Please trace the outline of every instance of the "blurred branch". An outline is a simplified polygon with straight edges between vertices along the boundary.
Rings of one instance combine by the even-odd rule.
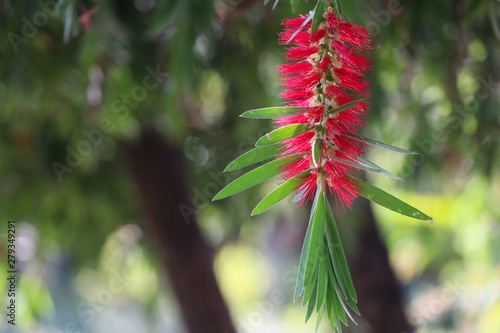
[[[387,333],[414,332],[405,315],[401,289],[396,277],[390,265],[387,248],[379,233],[376,221],[369,201],[360,199],[355,202],[353,209],[357,223],[356,240],[354,247],[358,250],[355,260],[349,264],[354,285],[358,294],[359,308],[363,319],[370,325],[367,332],[374,333],[382,332]]]
[[[145,218],[147,219],[146,226],[158,249],[159,256],[167,271],[171,286],[179,303],[188,332],[193,333],[232,333],[236,332],[231,321],[230,315],[219,289],[213,271],[213,248],[204,240],[194,219],[186,219],[179,208],[183,205],[189,205],[183,182],[183,172],[180,163],[179,151],[174,147],[165,145],[158,136],[151,134],[144,134],[136,144],[126,144],[125,148],[132,177],[136,184]]]

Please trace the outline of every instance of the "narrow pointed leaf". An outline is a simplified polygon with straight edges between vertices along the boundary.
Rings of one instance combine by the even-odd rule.
[[[317,333],[321,323],[324,307],[321,307],[318,311],[317,309],[318,317],[316,326],[315,330],[315,333]]]
[[[338,281],[335,275],[333,266],[331,264],[329,267],[329,290],[332,295],[331,295],[335,302],[333,304],[333,309],[335,316],[337,320],[338,326],[339,331],[341,331],[340,321],[347,326],[347,320],[345,306],[343,303],[343,299],[342,292],[339,286]]]
[[[242,191],[260,183],[277,175],[281,172],[281,166],[286,163],[290,163],[290,159],[286,158],[274,160],[257,168],[250,171],[232,182],[225,187],[212,199],[213,201],[222,199]]]
[[[349,299],[350,295],[348,291],[347,283],[344,282],[344,278],[343,278],[341,265],[336,253],[334,249],[332,248],[330,250],[330,254],[331,264],[333,268],[333,271],[335,275],[335,279],[339,282],[338,285],[343,296]],[[334,246],[332,241],[331,241],[334,237],[331,235],[327,235],[327,241],[329,248]],[[329,233],[329,231],[326,232]]]
[[[309,129],[307,125],[303,124],[292,124],[276,129],[260,138],[256,143],[256,146],[262,146],[276,143],[295,137],[308,131]]]
[[[306,316],[305,321],[307,324],[307,322],[311,316],[314,310],[316,302],[317,289],[317,285],[316,284],[314,289],[307,305]]]
[[[338,292],[338,296],[340,303],[340,305],[343,310],[351,319],[354,323],[354,319],[350,313],[350,312],[345,303],[347,303],[352,310],[359,315],[360,313],[357,307],[355,302],[350,295],[344,295],[342,291],[339,280],[333,271],[334,270],[333,265],[330,265],[331,269],[332,267],[333,278],[331,281],[333,284],[335,291]],[[347,326],[345,315],[343,317],[343,321]],[[331,262],[333,262],[334,258],[331,258]]]
[[[314,213],[316,210],[320,192],[317,191],[314,199],[312,204],[310,216],[305,238],[303,244],[300,260],[295,291],[293,301],[295,302],[300,295],[304,289],[304,277],[307,260],[310,244],[311,235],[313,226]]]
[[[336,293],[333,289],[333,285],[330,279],[329,281],[327,291],[326,305],[327,313],[331,328],[333,332],[341,332],[341,326],[339,316],[341,314],[345,315],[339,301],[338,297]],[[329,276],[333,274],[332,272]]]
[[[312,278],[316,273],[322,249],[324,245],[324,236],[325,214],[325,200],[324,195],[318,187],[317,191],[321,192],[320,193],[318,201],[314,215],[313,224],[313,228],[312,232],[311,237],[310,247],[307,259],[304,277],[304,284],[307,285]]]
[[[319,26],[320,22],[325,11],[326,4],[326,0],[318,0],[317,4],[315,8],[315,12],[311,26],[311,33],[314,34],[317,30]]]
[[[348,136],[359,141],[364,142],[372,146],[400,153],[407,154],[417,155],[417,153],[412,151],[411,151],[401,148],[393,146],[380,142],[364,137],[352,134],[348,134]]]
[[[362,188],[357,190],[361,195],[369,200],[382,206],[388,209],[406,216],[417,219],[422,220],[434,220],[429,216],[417,209],[404,202],[390,194],[372,185],[358,179],[358,183]]]
[[[361,163],[379,171],[375,171],[375,172],[386,177],[398,180],[401,180],[401,178],[391,173],[379,166],[373,162],[363,157],[358,157]]]
[[[300,189],[299,193],[296,194],[292,201],[296,203],[300,201],[303,195],[305,194],[306,188],[305,188],[301,190]]]
[[[358,100],[352,101],[348,103],[341,105],[331,111],[327,110],[327,113],[332,114],[338,113],[352,108],[364,100],[360,99]]]
[[[301,110],[304,108],[296,107],[289,107],[283,106],[281,107],[270,107],[251,110],[247,111],[239,116],[245,118],[260,119],[273,119],[285,117],[297,114]]]
[[[335,6],[340,17],[345,20],[346,19],[341,7],[340,2],[339,0],[335,0]]]
[[[264,198],[259,203],[254,209],[251,214],[253,216],[261,213],[279,202],[288,196],[292,192],[304,181],[303,177],[307,175],[309,171],[307,171],[300,174],[293,178],[289,179],[279,186],[273,191]]]
[[[301,26],[297,29],[287,42],[287,44],[291,42],[293,39],[306,25],[313,17],[314,16],[314,12],[315,11],[311,12],[307,19],[303,22]]]
[[[328,269],[327,265],[331,265],[329,261],[330,259],[328,253],[323,247],[321,257],[319,262],[318,273],[318,280],[316,308],[317,313],[322,309],[325,301],[328,281]],[[323,237],[324,239],[324,234]]]
[[[274,144],[272,145],[260,146],[253,149],[243,154],[231,162],[226,168],[224,172],[236,170],[265,160],[270,158],[280,153],[279,152],[280,144]]]
[[[317,275],[316,273],[313,277],[313,279],[305,286],[303,299],[302,304],[302,306],[306,305],[311,298],[313,293],[316,295],[317,293]]]
[[[320,163],[321,156],[323,144],[323,139],[319,137],[317,137],[314,142],[313,145],[313,162],[315,167],[319,167],[318,166]]]
[[[355,162],[346,160],[345,159],[333,158],[334,159],[344,164],[370,172],[372,172],[385,176],[389,178],[400,180],[401,178],[393,174],[382,168],[376,164],[362,157],[358,157],[359,160]]]
[[[333,157],[333,159],[347,165],[360,169],[370,172],[378,173],[378,174],[394,179],[400,180],[400,178],[383,169],[374,163],[370,161],[363,158],[359,158],[359,161],[355,162]]]
[[[344,319],[344,323],[347,327],[347,321],[345,317],[345,313],[356,325],[356,322],[354,318],[345,304],[349,299],[345,299],[341,293],[340,286],[339,288],[338,282],[339,284],[338,279],[334,278],[333,282],[335,286],[335,289],[338,294],[337,295],[340,301],[341,306],[343,310],[344,311],[340,311],[341,314],[343,312]],[[359,315],[359,312],[356,307],[356,311]]]
[[[345,256],[337,230],[334,218],[328,203],[326,205],[326,230],[328,246],[333,260],[332,261],[335,275],[338,280],[344,296],[346,299],[350,297],[356,302],[357,298],[355,291],[349,272]]]

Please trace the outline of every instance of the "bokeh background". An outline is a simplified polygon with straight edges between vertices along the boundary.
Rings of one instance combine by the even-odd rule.
[[[281,104],[276,66],[282,62],[283,47],[276,44],[281,20],[313,9],[314,1],[292,1],[297,7],[294,14],[288,0],[263,4],[262,0],[244,0],[26,1],[3,0],[0,7],[0,232],[0,285],[2,300],[6,300],[6,220],[17,220],[17,254],[19,273],[16,328],[0,319],[0,332],[244,332],[314,332],[315,316],[304,326],[304,308],[291,300],[309,209],[285,202],[256,217],[250,217],[251,210],[276,183],[264,184],[220,202],[210,202],[215,193],[242,172],[226,174],[221,171],[233,158],[246,151],[272,126],[270,121],[237,118],[245,110]],[[352,211],[338,210],[336,216],[362,313],[346,332],[485,332],[500,332],[500,175],[499,144],[500,122],[500,2],[493,0],[342,0],[347,19],[372,28],[371,110],[363,136],[419,152],[416,158],[374,148],[368,157],[402,178],[401,182],[368,175],[368,180],[435,217],[435,225],[410,219],[358,199]],[[330,332],[326,318],[318,331]]]

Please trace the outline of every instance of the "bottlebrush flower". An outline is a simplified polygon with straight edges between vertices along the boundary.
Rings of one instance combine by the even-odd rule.
[[[367,102],[354,102],[366,98],[369,93],[368,84],[363,78],[370,65],[370,59],[358,53],[369,48],[370,38],[366,28],[348,22],[337,17],[333,8],[329,7],[315,32],[311,32],[311,22],[304,24],[308,17],[286,19],[283,23],[285,30],[280,35],[280,44],[289,45],[290,38],[295,45],[287,49],[285,56],[288,62],[278,68],[279,73],[284,75],[282,85],[287,88],[280,94],[288,106],[303,108],[303,112],[297,115],[281,118],[276,121],[277,128],[293,124],[305,124],[310,128],[307,132],[284,141],[284,146],[280,153],[280,157],[301,156],[300,159],[292,161],[284,166],[284,180],[295,177],[305,171],[310,171],[296,191],[301,195],[300,204],[312,199],[318,185],[322,182],[322,189],[327,189],[344,205],[350,206],[353,199],[358,196],[357,186],[350,174],[358,168],[341,161],[358,162],[360,156],[366,152],[367,144],[349,137],[366,124],[360,118],[365,115],[368,107]],[[355,105],[338,113],[338,108],[351,102]],[[319,160],[315,162],[313,150],[317,144]],[[302,25],[303,30],[293,36]]]
[[[347,307],[360,315],[356,305],[357,298],[327,195],[329,191],[344,206],[350,206],[354,198],[360,195],[389,209],[412,218],[434,222],[431,217],[380,189],[351,175],[361,169],[377,173],[392,178],[398,178],[362,156],[370,145],[405,154],[415,154],[409,151],[356,135],[358,129],[366,125],[360,118],[366,114],[369,105],[364,101],[369,94],[368,83],[362,79],[370,66],[370,60],[359,53],[370,48],[367,28],[352,24],[336,16],[331,1],[319,0],[314,11],[307,16],[283,21],[285,28],[280,35],[281,44],[295,43],[286,50],[285,56],[288,62],[278,68],[285,88],[281,95],[287,106],[254,109],[243,113],[241,117],[259,119],[275,119],[276,129],[257,140],[255,148],[238,157],[226,167],[225,171],[232,171],[272,159],[241,176],[226,186],[214,196],[213,200],[223,199],[279,175],[282,183],[259,202],[251,214],[260,214],[296,191],[299,205],[313,199],[309,221],[303,244],[294,296],[294,302],[302,295],[302,304],[306,306],[306,322],[316,309],[319,325],[325,308],[333,332],[341,332],[341,323],[347,324],[346,315],[354,321]]]

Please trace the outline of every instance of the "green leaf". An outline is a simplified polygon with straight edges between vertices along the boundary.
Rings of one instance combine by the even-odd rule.
[[[398,177],[394,175],[370,161],[361,157],[358,157],[359,161],[355,162],[337,158],[333,157],[333,159],[342,163],[348,165],[367,171],[377,173],[384,176],[394,179],[400,180],[401,178]]]
[[[295,202],[299,202],[304,194],[305,194],[306,190],[306,188],[304,188],[298,192],[295,196],[292,201]]]
[[[313,229],[311,235],[310,249],[309,250],[306,265],[304,277],[304,284],[307,285],[312,278],[316,271],[318,266],[319,260],[324,243],[324,236],[325,214],[325,199],[322,190],[318,187],[317,191],[321,192],[320,193],[317,205],[314,214],[313,225]]]
[[[329,205],[327,201],[326,216],[326,229],[327,241],[334,270],[335,275],[339,282],[343,294],[346,299],[350,298],[356,302],[357,298],[355,291],[349,272],[345,256],[337,230],[334,218]]]
[[[289,158],[282,158],[280,159],[274,160],[257,168],[250,171],[232,182],[225,187],[212,199],[213,201],[222,199],[242,191],[249,188],[277,175],[281,172],[281,165],[291,162]]]
[[[247,111],[239,116],[245,118],[260,119],[272,119],[290,116],[296,114],[300,111],[304,109],[300,107],[289,107],[283,106],[281,107],[270,107],[251,110]]]
[[[332,273],[329,274],[330,277],[327,289],[327,300],[326,305],[327,313],[331,328],[333,333],[337,331],[342,332],[339,317],[341,314],[345,316],[344,312],[341,305],[336,292],[333,289],[333,284],[331,280],[333,277]],[[331,271],[331,267],[329,270]]]
[[[337,107],[337,108],[331,110],[331,111],[327,109],[327,113],[332,114],[338,113],[346,110],[350,109],[358,104],[364,100],[360,99],[358,100],[352,101],[350,102]]]
[[[317,284],[316,284],[314,289],[313,289],[311,297],[307,305],[306,316],[305,321],[307,324],[307,322],[311,316],[315,307],[316,302],[317,288]]]
[[[275,189],[264,198],[259,203],[254,209],[251,214],[253,216],[261,213],[274,205],[285,198],[300,185],[304,181],[303,177],[307,175],[310,171],[305,171],[293,178],[289,179]]]
[[[398,180],[401,180],[401,178],[393,174],[382,168],[376,164],[369,160],[364,158],[365,157],[358,157],[359,161],[365,165],[366,165],[374,169],[376,169],[378,170],[373,172],[375,172],[386,177]]]
[[[320,165],[320,160],[322,151],[323,143],[323,139],[319,137],[317,137],[314,142],[313,145],[313,162],[315,167],[318,167],[319,163]]]
[[[313,278],[305,287],[304,295],[303,297],[302,306],[306,305],[309,300],[311,299],[313,292],[316,294],[317,294],[317,275],[316,273],[313,277]]]
[[[314,213],[316,210],[320,192],[317,191],[314,199],[312,204],[310,216],[305,238],[303,244],[300,260],[294,297],[293,301],[295,302],[300,295],[304,289],[304,277],[306,265],[307,260],[309,251],[311,236],[313,225]]]
[[[315,333],[317,333],[320,326],[321,320],[322,320],[323,310],[325,308],[321,307],[318,311],[317,309],[318,314],[317,325],[316,323]]]
[[[335,6],[340,17],[344,20],[346,19],[341,7],[340,2],[339,0],[335,0],[335,5],[337,6]]]
[[[318,1],[315,8],[315,12],[312,23],[311,28],[311,34],[314,34],[317,30],[324,13],[325,12],[326,2],[325,0],[318,0]]]
[[[271,144],[273,145],[260,146],[253,149],[243,154],[231,162],[226,168],[224,172],[236,170],[247,166],[270,158],[274,156],[279,154],[279,150],[280,146],[279,144]]]
[[[400,153],[407,154],[417,155],[417,153],[397,147],[393,146],[383,143],[364,137],[352,134],[348,134],[348,136],[356,140],[367,143],[369,145],[380,148]]]
[[[329,261],[330,259],[325,247],[323,247],[320,262],[319,260],[318,277],[318,281],[316,305],[316,311],[318,312],[322,309],[325,302],[327,288],[328,280],[328,269],[327,265],[331,265]],[[323,237],[324,239],[324,234]]]
[[[287,42],[287,44],[291,42],[290,41],[294,40],[293,39],[305,26],[313,17],[315,12],[313,12],[315,11],[311,12],[307,19],[303,22],[301,26],[297,29]]]
[[[338,278],[334,277],[333,282],[335,290],[340,301],[340,304],[343,310],[339,312],[340,316],[341,321],[342,320],[345,325],[347,325],[347,321],[345,317],[345,313],[354,323],[356,323],[355,319],[354,319],[349,310],[346,306],[344,302],[344,301],[353,303],[353,301],[348,298],[343,300],[343,296],[341,292],[341,288],[339,286]],[[359,314],[359,311],[355,305],[352,308],[355,312]]]
[[[433,223],[433,219],[419,210],[411,206],[390,194],[376,187],[361,180],[357,180],[359,185],[363,188],[357,190],[361,195],[369,200],[382,206],[388,209],[406,216],[417,219],[422,220],[429,220]]]
[[[354,301],[351,297],[347,297],[346,299],[342,293],[342,289],[339,282],[338,278],[337,278],[334,273],[334,278],[332,281],[338,297],[340,301],[340,304],[343,309],[344,314],[342,315],[340,319],[347,325],[345,314],[347,314],[354,323],[355,321],[349,310],[346,306],[344,302],[345,301],[351,308],[351,309],[359,315],[360,313]]]
[[[260,138],[256,143],[256,146],[262,146],[277,143],[294,137],[303,134],[309,130],[308,126],[304,124],[292,124],[276,129]]]
[[[337,279],[334,272],[332,265],[329,265],[329,288],[332,294],[332,298],[334,299],[333,309],[339,331],[341,331],[340,321],[347,326],[346,310],[350,318],[351,316],[350,314],[343,303],[342,289],[341,290]]]

